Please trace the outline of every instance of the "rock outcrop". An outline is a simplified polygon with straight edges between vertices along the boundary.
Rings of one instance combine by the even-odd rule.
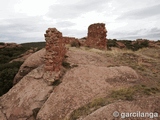
[[[93,24],[88,27],[88,34],[87,38],[86,43],[87,46],[100,49],[106,49],[107,40],[106,38],[107,34],[106,36],[107,31],[105,27],[105,24],[103,23],[96,23],[98,24]]]
[[[56,71],[56,72],[60,71],[60,70],[62,63],[63,60],[65,55],[66,51],[65,45],[63,41],[62,33],[60,32],[55,28],[48,28],[48,30],[46,30],[46,34],[44,35],[45,37],[46,43],[46,47],[45,62],[45,70],[48,71]]]
[[[21,66],[13,81],[14,86],[16,83],[17,83],[26,75],[32,70],[43,64],[44,64],[44,58],[46,50],[44,49],[42,49],[38,51],[29,56]]]
[[[130,120],[134,119],[139,120],[149,120],[153,119],[155,120],[159,120],[160,114],[158,117],[158,115],[160,112],[160,100],[159,102],[160,97],[158,96],[152,96],[148,97],[144,97],[138,100],[132,102],[126,101],[122,101],[115,103],[110,104],[103,107],[102,107],[94,112],[83,119],[81,120],[114,120],[114,119],[118,120],[125,119]],[[136,113],[132,116],[134,117],[129,117],[128,113]],[[147,117],[145,117],[144,113],[148,113]],[[115,117],[113,115],[114,112],[114,115],[118,117]],[[115,114],[118,112],[120,114]],[[143,114],[140,114],[141,113]]]
[[[24,77],[6,94],[1,97],[0,98],[0,118],[4,118],[0,120],[35,120],[36,116],[36,115],[42,106],[48,98],[53,89],[53,86],[48,86],[46,82],[44,81],[42,77],[44,72],[44,70],[43,66],[40,66],[32,71]]]
[[[39,112],[37,116],[37,120],[44,120],[48,119],[59,120],[69,119],[70,115],[73,111],[97,98],[107,95],[111,90],[115,89],[114,85],[118,86],[115,88],[119,88],[123,86],[125,82],[126,86],[131,85],[133,84],[133,80],[136,81],[138,80],[138,77],[134,70],[128,67],[123,67],[125,66],[119,67],[111,68],[88,65],[89,66],[81,66],[73,68],[64,75],[62,83],[56,88],[55,88],[48,99]],[[126,77],[126,78],[120,73],[124,73],[127,76],[133,76],[131,77]],[[106,80],[111,80],[115,82],[111,84]],[[121,78],[121,83],[118,82]],[[114,81],[115,78],[118,81]],[[50,112],[48,111],[52,111],[52,113]]]
[[[49,86],[45,81],[44,77],[45,75],[45,70],[43,65],[35,69],[30,72],[24,77],[6,94],[0,97],[0,115],[6,116],[6,120],[36,120],[34,119],[41,120],[60,120],[69,119],[71,113],[78,108],[90,102],[96,98],[103,97],[107,95],[112,90],[116,88],[117,89],[134,85],[139,79],[138,75],[132,68],[124,66],[118,67],[107,67],[107,59],[102,55],[90,52],[87,52],[83,50],[74,50],[77,48],[73,48],[73,50],[69,50],[67,56],[68,56],[66,61],[73,65],[78,65],[70,69],[69,69],[61,79],[62,83],[56,86],[53,84]]]

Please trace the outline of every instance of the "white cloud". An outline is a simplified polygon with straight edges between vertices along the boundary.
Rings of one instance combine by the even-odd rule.
[[[22,1],[14,5],[14,8],[17,13],[25,13],[29,16],[35,16],[44,15],[48,12],[49,8],[49,6],[56,3],[56,0],[22,0]]]
[[[160,25],[159,21],[160,17],[159,11],[160,11],[160,0],[120,0],[122,1],[114,0],[106,0],[108,1],[100,0],[64,0],[13,0],[6,0],[4,1],[0,0],[0,42],[6,42],[8,41],[13,42],[40,41],[44,41],[44,34],[46,29],[50,27],[56,27],[60,31],[66,36],[83,37],[87,35],[88,26],[93,23],[104,22],[108,31],[108,38],[127,39],[135,39],[144,37],[150,39],[156,39],[154,40],[160,39]]]
[[[160,11],[159,13],[160,9],[160,3],[158,4],[153,6],[142,8],[137,9],[129,11],[121,15],[118,19],[125,19],[123,18],[128,19],[144,19],[149,17],[158,16],[156,15],[160,16]]]

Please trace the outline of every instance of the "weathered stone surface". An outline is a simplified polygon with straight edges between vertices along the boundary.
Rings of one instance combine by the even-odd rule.
[[[7,120],[26,120],[30,119],[31,120],[31,117],[36,117],[36,113],[37,113],[48,98],[53,89],[53,86],[48,86],[46,82],[43,79],[44,70],[43,66],[41,66],[33,70],[19,81],[16,85],[12,87],[9,92],[1,97],[0,98],[0,106],[2,106],[2,109],[0,109],[4,114],[6,116]],[[2,115],[0,118],[3,117]],[[1,111],[0,114],[1,116]],[[2,118],[1,120],[3,120]],[[32,120],[34,120],[33,118]]]
[[[107,31],[105,27],[105,24],[103,23],[96,23],[98,24],[93,24],[88,27],[88,34],[87,38],[86,43],[87,46],[100,49],[106,49],[107,40],[106,38],[107,34],[106,36]]]
[[[0,120],[7,120],[7,118],[6,118],[4,113],[0,110]]]
[[[151,118],[155,116],[149,113],[160,113],[160,100],[159,102],[160,97],[158,96],[151,96],[149,97],[144,97],[138,100],[131,102],[127,101],[123,101],[115,103],[110,104],[103,107],[102,107],[94,112],[83,119],[80,120],[114,120],[114,119],[118,120],[125,119],[130,120],[134,119],[139,120],[149,120],[153,119],[155,120],[159,120],[160,114],[158,118],[157,117],[153,118]],[[148,113],[151,115],[147,117],[138,117],[138,116],[140,116],[139,112],[143,113],[143,112]],[[137,117],[127,117],[127,114],[126,117],[124,113],[139,113],[133,116],[137,116]],[[113,114],[116,111],[120,112],[118,117],[114,117]]]
[[[126,86],[133,85],[133,82],[130,81],[138,81],[139,79],[137,73],[132,69],[128,67],[123,66],[119,67],[113,67],[109,68],[105,67],[101,67],[90,65],[86,65],[84,66],[80,66],[70,70],[64,75],[62,83],[57,87],[54,90],[39,112],[37,116],[37,120],[62,120],[69,119],[70,114],[76,109],[92,101],[93,99],[101,97],[107,95],[111,90],[115,89],[114,85],[116,85],[116,89]],[[111,80],[111,82],[109,81],[105,81],[107,80]]]
[[[70,114],[76,109],[85,105],[93,100],[97,98],[106,96],[113,90],[131,86],[135,84],[139,79],[138,75],[132,68],[124,66],[116,67],[107,67],[108,62],[106,56],[93,52],[73,48],[65,55],[69,56],[65,60],[72,65],[77,65],[77,67],[72,68],[66,71],[65,75],[61,79],[62,83],[55,86],[49,86],[45,81],[48,77],[52,81],[54,77],[60,77],[58,76],[54,76],[54,71],[46,71],[53,74],[52,75],[46,74],[45,68],[43,70],[43,65],[33,70],[24,77],[23,77],[21,81],[11,88],[11,90],[0,98],[0,106],[2,106],[1,112],[5,114],[1,114],[6,116],[8,120],[36,120],[52,120],[64,120],[65,118],[69,118]]]
[[[32,70],[41,65],[44,63],[44,59],[45,51],[47,50],[44,49],[42,49],[38,51],[29,56],[21,66],[13,81],[13,84],[16,84],[17,83],[26,75]]]
[[[64,44],[62,36],[62,33],[60,32],[55,28],[48,28],[48,30],[46,30],[46,34],[44,35],[45,37],[46,43],[46,47],[45,62],[45,70],[48,71],[56,71],[56,72],[60,71],[60,70],[64,56],[66,52],[65,44]]]

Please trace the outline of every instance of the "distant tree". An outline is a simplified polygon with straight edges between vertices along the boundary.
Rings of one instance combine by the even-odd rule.
[[[1,42],[0,41],[0,45],[5,45],[5,43]]]
[[[113,39],[108,39],[107,42],[107,48],[114,47],[116,47],[116,41],[118,40],[115,39],[111,40]]]
[[[22,62],[14,62],[12,63],[1,64],[0,67],[0,96],[6,93],[6,91],[7,93],[9,89],[12,88],[13,82],[14,77],[18,71],[20,66],[21,66]]]

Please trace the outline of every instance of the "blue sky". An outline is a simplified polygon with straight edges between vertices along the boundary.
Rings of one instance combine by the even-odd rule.
[[[88,0],[90,1],[82,0],[37,0],[0,0],[0,42],[14,42],[18,43],[31,42],[44,41],[44,35],[45,31],[50,27],[55,27],[62,32],[64,36],[68,36],[80,38],[87,36],[87,30],[89,25],[95,23],[100,23],[102,22],[106,24],[106,28],[108,32],[107,34],[107,38],[125,39],[129,39],[134,40],[138,38],[143,38],[153,40],[160,40],[160,21],[159,23],[160,15],[160,1],[158,0],[97,0]]]

